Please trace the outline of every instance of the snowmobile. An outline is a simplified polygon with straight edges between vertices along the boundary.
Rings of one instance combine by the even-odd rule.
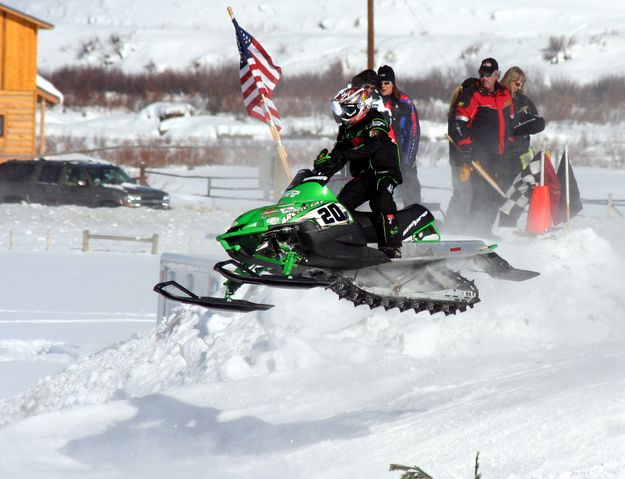
[[[339,202],[327,183],[327,177],[316,176],[311,170],[299,170],[277,204],[254,209],[239,216],[228,230],[216,238],[231,258],[214,265],[214,270],[226,278],[224,298],[199,296],[173,280],[154,285],[154,290],[168,299],[215,309],[246,312],[270,309],[273,305],[256,303],[232,297],[243,284],[291,288],[325,288],[356,305],[366,305],[371,308],[398,309],[402,312],[407,311],[451,314],[471,308],[480,300],[475,282],[464,277],[456,269],[468,265],[474,270],[483,271],[495,278],[516,281],[528,280],[540,273],[515,268],[493,251],[497,245],[488,245],[480,240],[458,240],[442,241],[432,212],[422,205],[414,204],[396,213],[402,237],[401,258],[391,259],[375,247],[377,240],[371,213],[349,210]]]

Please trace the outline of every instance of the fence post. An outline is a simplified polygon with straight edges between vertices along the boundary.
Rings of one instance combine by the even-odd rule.
[[[8,233],[8,246],[9,250],[12,250],[14,245],[14,238],[13,231],[11,228]]]
[[[152,247],[151,254],[154,255],[158,254],[159,244],[159,235],[155,233],[154,233],[152,237]]]
[[[89,250],[89,236],[90,238],[89,230],[83,230],[83,236],[82,251],[84,252],[88,252]]]
[[[608,196],[608,216],[610,216],[613,210],[613,198],[612,193],[609,193]]]
[[[146,171],[145,162],[140,162],[140,167],[139,165],[140,170],[139,177],[139,184],[142,185],[147,185]]]
[[[46,234],[46,250],[47,252],[51,251],[52,243],[52,238],[51,231],[48,227]]]
[[[207,197],[210,197],[211,195],[211,182],[212,178],[210,177],[208,177],[207,180]]]

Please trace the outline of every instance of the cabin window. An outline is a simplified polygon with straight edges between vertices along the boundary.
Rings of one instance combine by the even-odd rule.
[[[0,114],[0,138],[4,137],[4,115]]]

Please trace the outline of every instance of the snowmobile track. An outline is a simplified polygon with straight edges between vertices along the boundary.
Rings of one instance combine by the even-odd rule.
[[[480,301],[477,288],[474,282],[453,271],[448,270],[443,273],[450,279],[454,280],[463,291],[473,293],[473,297],[469,301],[455,300],[442,300],[429,297],[425,294],[421,297],[411,297],[375,294],[356,285],[352,279],[342,276],[327,287],[341,298],[352,302],[355,306],[368,305],[370,309],[382,307],[387,311],[396,308],[402,312],[412,309],[417,313],[428,311],[432,314],[443,312],[445,316],[454,314],[458,311],[465,312],[468,307],[473,308],[474,304]]]

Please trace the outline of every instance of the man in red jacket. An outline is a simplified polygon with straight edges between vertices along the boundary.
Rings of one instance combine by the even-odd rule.
[[[514,109],[510,92],[498,81],[500,74],[497,61],[492,58],[485,58],[478,69],[479,79],[473,84],[463,89],[458,99],[455,110],[455,116],[452,121],[450,135],[461,150],[462,161],[470,165],[474,161],[479,161],[489,174],[499,183],[507,179],[506,152],[512,139],[512,120],[514,116]],[[471,175],[472,195],[469,223],[469,228],[476,234],[488,237],[492,236],[491,229],[496,218],[498,210],[504,200],[476,171]],[[500,188],[506,189],[508,185],[500,184]]]

